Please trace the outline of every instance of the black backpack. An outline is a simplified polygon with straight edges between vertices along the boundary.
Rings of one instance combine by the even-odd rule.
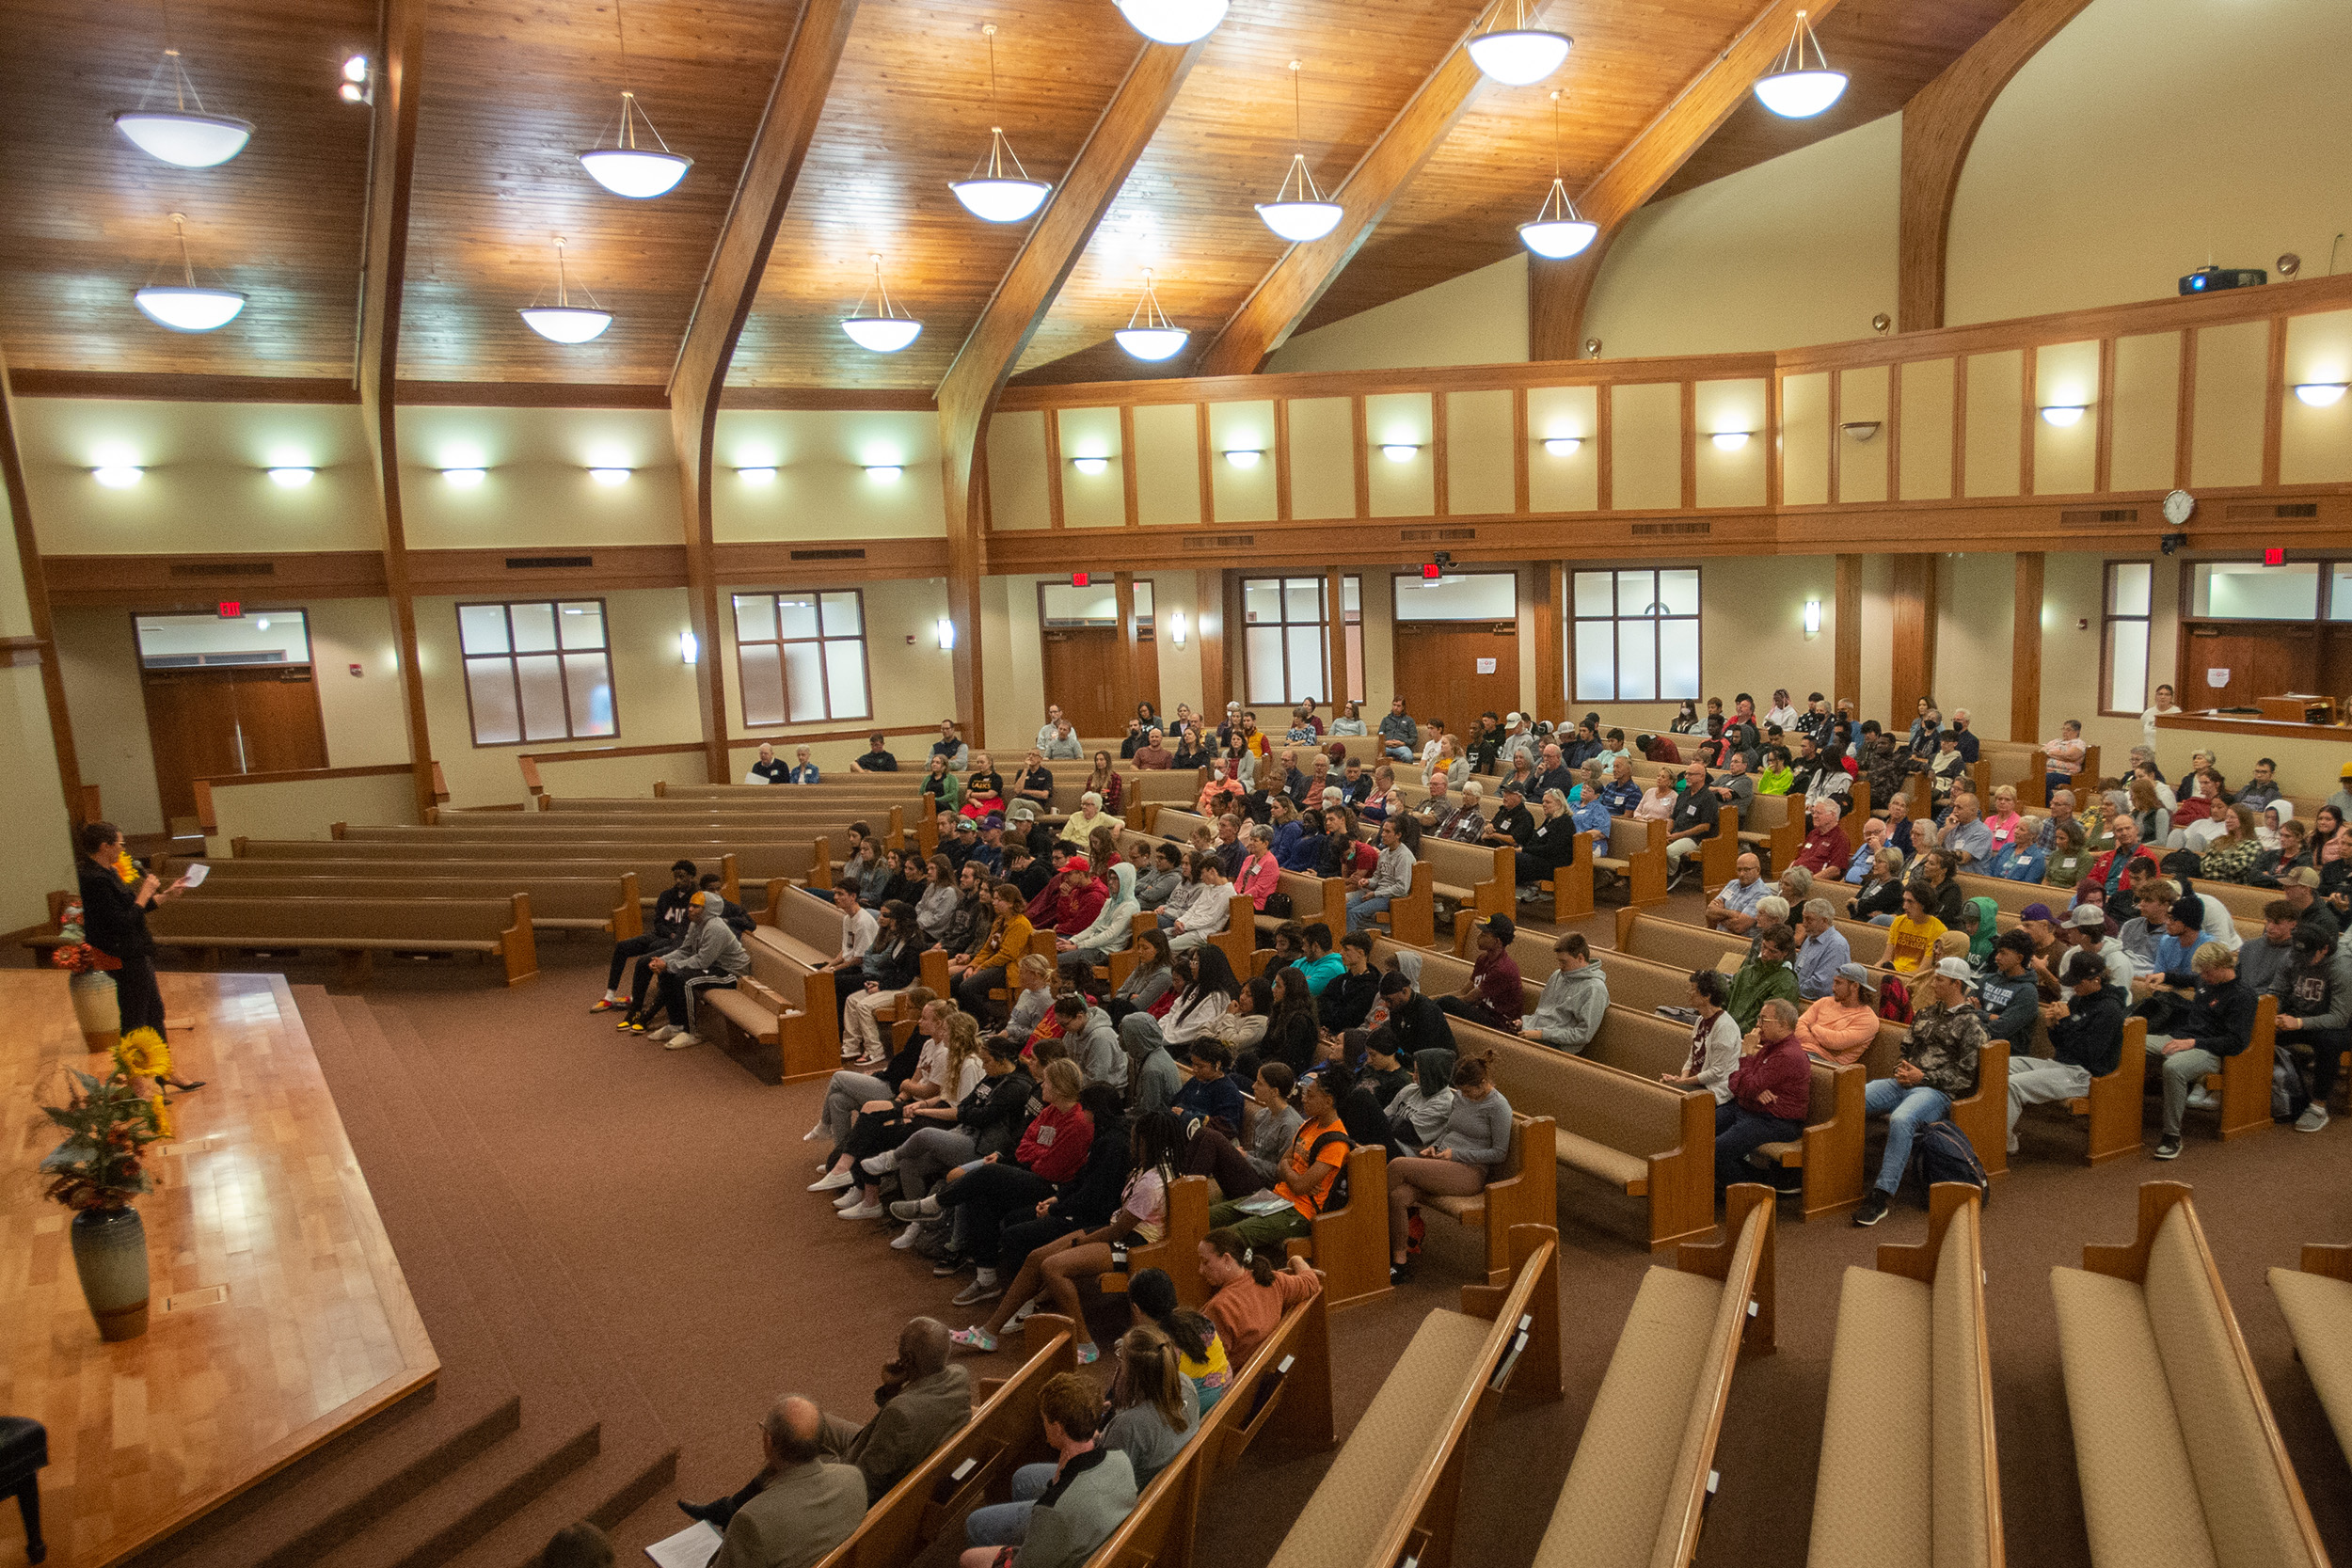
[[[1915,1135],[1911,1160],[1929,1189],[1941,1182],[1965,1182],[1978,1188],[1981,1200],[1989,1200],[1989,1176],[1975,1152],[1968,1137],[1949,1120],[1939,1120],[1921,1128]]]
[[[1317,1212],[1345,1209],[1349,1201],[1349,1183],[1346,1164],[1342,1163],[1320,1200],[1313,1203]],[[1311,1146],[1308,1163],[1311,1170],[1324,1148],[1335,1144],[1352,1146],[1352,1138],[1343,1129],[1336,1129],[1317,1136]]]

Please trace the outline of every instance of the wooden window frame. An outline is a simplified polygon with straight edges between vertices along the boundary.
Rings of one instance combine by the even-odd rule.
[[[1705,629],[1704,613],[1705,576],[1702,564],[1694,561],[1631,564],[1569,562],[1563,573],[1561,630],[1563,684],[1562,700],[1570,705],[1605,702],[1632,702],[1675,703],[1703,700],[1697,693],[1687,699],[1680,696],[1661,694],[1648,698],[1577,696],[1576,632],[1579,625],[1607,622],[1613,626],[1624,621],[1648,621],[1654,625],[1690,620],[1697,630],[1697,652],[1703,690]],[[1617,573],[1645,571],[1656,573],[1685,570],[1697,574],[1699,589],[1698,608],[1689,615],[1629,616],[1613,613],[1606,617],[1577,614],[1575,578],[1579,575],[1610,575],[1613,607]],[[1663,689],[1661,640],[1653,638],[1653,686]],[[1622,689],[1613,651],[1613,693]],[[1613,631],[1613,650],[1617,643]]]
[[[623,732],[618,711],[618,679],[613,663],[609,605],[602,596],[581,595],[541,599],[474,601],[462,599],[453,609],[459,641],[459,677],[467,697],[469,739],[476,750],[548,745],[556,741],[617,739]],[[532,736],[525,733],[514,741],[484,741],[480,737],[472,701],[470,669],[475,660],[504,659],[516,691],[518,729],[527,731],[515,661],[519,656],[514,650],[512,610],[516,605],[548,605],[557,621],[556,668],[564,701],[564,733],[562,736]],[[580,735],[573,731],[567,675],[562,655],[592,652],[602,654],[606,660],[608,684],[612,693],[612,723],[610,736]],[[503,654],[469,654],[465,650],[464,610],[474,608],[500,608],[506,615],[508,650]],[[564,647],[561,626],[562,605],[596,603],[604,641],[595,649]]]
[[[2106,558],[2102,563],[2101,593],[2100,646],[2096,712],[2100,717],[2139,719],[2141,710],[2125,712],[2106,706],[2112,692],[2112,628],[2115,622],[2140,621],[2148,627],[2148,669],[2143,677],[2143,704],[2150,693],[2148,684],[2153,673],[2153,562],[2141,558]],[[2137,616],[2112,612],[2113,573],[2121,565],[2145,565],[2151,570],[2150,611]],[[2177,691],[2180,676],[2176,670],[2174,684]]]
[[[1277,626],[1284,630],[1282,685],[1286,696],[1277,699],[1288,707],[1305,700],[1293,694],[1288,667],[1288,629],[1313,625],[1318,629],[1327,666],[1332,614],[1339,614],[1343,634],[1351,628],[1345,619],[1344,599],[1345,583],[1352,578],[1358,585],[1359,609],[1353,627],[1360,649],[1363,591],[1361,573],[1343,574],[1341,603],[1327,604],[1328,580],[1326,575],[1278,571],[1271,573],[1237,573],[1234,580],[1240,629],[1239,643],[1242,702],[1245,709],[1255,705],[1248,695],[1251,687],[1248,629],[1262,626]],[[1286,594],[1279,585],[1293,581],[1314,581],[1323,611],[1315,621],[1288,621]],[[1272,624],[1248,621],[1246,597],[1250,583],[1271,581],[1278,583],[1278,601],[1285,617]],[[1346,704],[1362,698],[1332,695],[1327,691],[1317,698],[1317,704],[1330,705],[1335,718],[1343,713]],[[1343,689],[1350,684],[1346,668],[1327,672],[1329,686]],[[1343,641],[1343,657],[1349,650]]]
[[[760,590],[730,589],[727,608],[738,664],[737,689],[739,709],[749,689],[741,663],[744,646],[776,646],[787,718],[779,721],[755,722],[742,713],[745,731],[783,731],[793,726],[843,721],[870,722],[874,718],[869,624],[861,588],[834,586],[795,590]],[[773,601],[803,594],[817,601],[820,634],[815,637],[783,637],[781,605],[771,603],[777,637],[745,642],[737,630],[735,601],[743,597],[767,597]],[[825,713],[812,717],[793,717],[790,710],[790,684],[782,678],[784,646],[798,644],[818,644]],[[830,676],[821,646],[827,642],[853,642],[859,644],[865,712],[854,715],[836,715],[832,712]],[[853,637],[822,635],[822,594],[846,593],[856,598],[860,631]]]

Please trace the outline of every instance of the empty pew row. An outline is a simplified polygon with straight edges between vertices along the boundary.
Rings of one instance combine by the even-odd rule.
[[[740,878],[760,883],[773,878],[804,882],[824,864],[809,841],[765,845],[750,838],[689,836],[655,832],[620,838],[534,840],[475,836],[417,837],[396,840],[266,840],[241,838],[231,841],[233,858],[281,861],[410,861],[435,858],[466,861],[519,861],[548,864],[573,860],[658,862],[666,868],[668,861],[683,857],[700,863],[732,854]],[[439,831],[418,829],[411,832],[430,835]]]
[[[541,929],[598,931],[625,941],[643,931],[643,908],[634,873],[623,873],[620,877],[513,876],[463,881],[440,878],[348,878],[342,876],[208,877],[202,886],[184,895],[191,899],[354,898],[373,902],[430,902],[521,894],[530,899],[533,927]]]
[[[501,960],[509,986],[533,977],[538,972],[529,895],[437,898],[430,901],[370,900],[341,893],[326,897],[199,896],[176,899],[156,909],[150,916],[150,930],[158,945],[195,951],[202,962],[220,951],[333,951],[347,958],[351,979],[364,979],[375,953],[468,953]]]
[[[1772,1354],[1775,1331],[1774,1200],[1770,1188],[1743,1183],[1728,1189],[1724,1241],[1679,1247],[1677,1269],[1653,1266],[1645,1276],[1581,1432],[1567,1477],[1533,1560],[1536,1568],[1682,1568],[1695,1557],[1708,1501],[1714,1492],[1713,1455],[1739,1357]]]
[[[605,809],[533,814],[441,814],[424,825],[447,832],[511,832],[521,835],[569,834],[585,837],[633,836],[654,832],[706,836],[751,836],[765,840],[823,840],[828,846],[828,858],[837,863],[850,850],[850,824],[861,823],[888,848],[914,848],[901,811],[814,806],[790,810],[751,811]]]
[[[1487,1418],[1506,1395],[1558,1401],[1562,1393],[1557,1232],[1549,1226],[1527,1225],[1513,1229],[1508,1271],[1503,1283],[1464,1287],[1462,1311],[1432,1310],[1422,1322],[1271,1559],[1274,1568],[1380,1567],[1402,1562],[1449,1563],[1463,1482],[1463,1444],[1473,1424]]]
[[[361,853],[351,858],[311,857],[279,859],[258,855],[212,860],[206,886],[233,887],[247,879],[340,879],[340,884],[406,879],[469,883],[480,889],[503,893],[526,891],[531,879],[545,877],[564,879],[633,877],[639,889],[641,915],[672,882],[673,855],[596,859],[543,854],[529,858],[392,860]],[[736,903],[744,903],[739,861],[729,854],[689,856],[701,870],[722,875],[725,895]]]
[[[2185,1561],[2262,1564],[2268,1568],[2322,1568],[2328,1560],[2197,1216],[2187,1184],[2150,1181],[2139,1188],[2137,1233],[2128,1244],[2086,1244],[2082,1269],[2052,1269],[2061,1363],[2091,1560],[2096,1568],[2141,1568],[2150,1563]]]
[[[1810,1568],[1878,1568],[1901,1561],[1962,1568],[2000,1568],[2005,1557],[1984,1295],[1980,1194],[1969,1184],[1944,1183],[1931,1189],[1929,1240],[1917,1245],[1881,1244],[1874,1271],[1851,1266],[1844,1272],[1834,1339],[1807,1561]]]

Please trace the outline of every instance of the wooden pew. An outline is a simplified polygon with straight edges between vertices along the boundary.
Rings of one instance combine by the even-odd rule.
[[[1326,1278],[1325,1293],[1332,1311],[1385,1296],[1393,1290],[1390,1280],[1391,1255],[1385,1149],[1377,1145],[1353,1146],[1343,1169],[1349,1187],[1348,1203],[1318,1212],[1311,1222],[1311,1236],[1287,1241],[1288,1254],[1308,1259]]]
[[[1767,1354],[1774,1349],[1774,1206],[1771,1188],[1742,1183],[1728,1189],[1724,1242],[1681,1246],[1675,1271],[1654,1266],[1646,1273],[1581,1434],[1568,1475],[1534,1560],[1535,1568],[1684,1568],[1695,1556],[1706,1508],[1714,1489],[1713,1453],[1740,1354]]]
[[[1931,1188],[1929,1240],[1918,1245],[1881,1244],[1875,1271],[1849,1266],[1843,1275],[1812,1521],[1808,1568],[1875,1568],[1894,1562],[1931,1562],[1961,1568],[2001,1568],[2005,1556],[1983,1283],[1979,1194],[1972,1184],[1944,1183]],[[1900,1388],[1890,1387],[1884,1373],[1896,1365],[1925,1375]],[[1875,1456],[1867,1465],[1851,1462],[1860,1453]]]
[[[347,879],[338,876],[313,876],[211,878],[186,896],[194,899],[360,898],[373,902],[437,902],[453,898],[510,897],[518,893],[530,898],[534,929],[607,931],[623,940],[643,933],[643,912],[635,873],[624,873],[618,878],[523,876],[510,869],[507,875],[470,882],[440,878],[392,879],[387,878]]]
[[[1553,1225],[1557,1217],[1557,1162],[1541,1156],[1556,1148],[1556,1124],[1549,1117],[1531,1117],[1515,1109],[1508,1154],[1479,1194],[1472,1196],[1428,1195],[1422,1205],[1451,1216],[1465,1228],[1484,1229],[1487,1284],[1502,1284],[1511,1276],[1510,1236],[1515,1227]]]
[[[930,1543],[961,1528],[965,1516],[993,1493],[1003,1493],[1012,1472],[1025,1463],[1049,1458],[1037,1411],[1042,1388],[1054,1376],[1075,1370],[1076,1327],[1058,1314],[1036,1313],[1023,1325],[1025,1361],[1010,1377],[983,1384],[969,1420],[869,1508],[850,1538],[818,1560],[818,1568],[903,1568]]]
[[[507,897],[447,898],[429,902],[365,900],[345,896],[309,898],[195,897],[174,900],[152,912],[149,927],[158,945],[195,949],[207,959],[217,949],[281,951],[321,949],[349,955],[353,980],[364,979],[374,952],[468,952],[500,957],[510,987],[538,974],[530,897],[518,893]]]
[[[1398,942],[1425,948],[1435,943],[1434,901],[1434,866],[1426,858],[1414,861],[1409,893],[1391,901],[1389,908],[1374,916],[1375,924]]]
[[[2302,1362],[2345,1454],[2352,1455],[2352,1245],[2309,1243],[2302,1247],[2299,1270],[2272,1268],[2267,1275]]]
[[[2064,1101],[2063,1109],[2069,1117],[2083,1118],[2086,1130],[2085,1164],[2096,1165],[2139,1150],[2145,1112],[2144,1091],[2148,1062],[2145,1047],[2146,1020],[2133,1017],[2126,1020],[2116,1070],[2091,1080],[2089,1094]],[[2027,1106],[2028,1114],[2039,1107]]]
[[[752,966],[734,988],[703,991],[697,1027],[710,1029],[718,1045],[764,1082],[793,1083],[827,1076],[840,1068],[840,1017],[836,1006],[836,985],[850,982],[818,967],[839,952],[841,917],[831,902],[802,891],[787,891],[772,923],[757,926],[743,943]]]
[[[1329,1564],[1386,1565],[1412,1561],[1438,1567],[1450,1561],[1463,1481],[1465,1437],[1511,1393],[1554,1401],[1561,1397],[1557,1233],[1549,1226],[1521,1226],[1512,1231],[1508,1271],[1502,1283],[1464,1288],[1462,1313],[1435,1309],[1426,1316],[1272,1558],[1273,1568],[1316,1568]]]
[[[476,861],[432,858],[405,861],[357,853],[350,859],[327,856],[272,859],[254,854],[209,861],[208,885],[217,880],[225,891],[246,879],[335,879],[334,894],[345,894],[360,883],[380,880],[424,880],[499,888],[501,892],[522,891],[532,878],[595,879],[634,877],[640,889],[640,921],[659,896],[644,890],[669,888],[674,855],[605,860],[516,855]],[[723,890],[731,900],[741,903],[739,864],[731,853],[717,858],[686,856],[704,870],[717,871],[723,878]],[[507,879],[516,879],[512,889],[499,885]],[[247,846],[258,841],[237,840]]]
[[[2203,1087],[2219,1097],[2220,1104],[2217,1113],[2217,1136],[2223,1141],[2269,1131],[2275,1126],[2270,1115],[2270,1089],[2275,1055],[2277,995],[2261,996],[2249,1048],[2224,1060],[2220,1071],[2204,1075]]]
[[[2126,1568],[2182,1560],[2185,1542],[2207,1560],[2280,1568],[2322,1568],[2328,1560],[2196,1215],[2187,1184],[2148,1181],[2140,1187],[2137,1236],[2126,1245],[2086,1244],[2083,1269],[2053,1269],[2060,1353],[2091,1560],[2096,1568]]]
[[[552,864],[568,860],[620,861],[634,863],[687,858],[700,864],[733,855],[740,876],[758,880],[779,876],[801,881],[812,875],[814,857],[811,844],[769,845],[739,839],[680,839],[656,833],[622,839],[568,840],[553,843],[501,838],[453,838],[389,842],[233,839],[231,852],[240,858],[410,861],[437,858],[471,861],[509,860]]]
[[[1279,875],[1278,891],[1291,897],[1293,911],[1287,917],[1253,911],[1253,931],[1269,936],[1290,919],[1307,926],[1320,922],[1330,927],[1334,946],[1344,930],[1344,883],[1339,879],[1327,879],[1284,870]]]
[[[1712,836],[1702,841],[1698,859],[1703,888],[1719,888],[1735,875],[1738,856],[1745,847],[1740,843],[1737,808],[1726,804],[1719,814],[1717,831]]]
[[[1624,880],[1628,908],[1642,908],[1665,902],[1667,876],[1664,850],[1668,829],[1663,822],[1613,817],[1609,842],[1605,849],[1596,845],[1592,863],[1595,869],[1613,872]]]
[[[1156,1267],[1170,1275],[1180,1306],[1198,1310],[1208,1295],[1198,1267],[1198,1247],[1209,1231],[1208,1179],[1198,1175],[1179,1178],[1168,1189],[1168,1222],[1161,1241],[1129,1248],[1126,1269],[1102,1272],[1097,1277],[1098,1288],[1104,1294],[1125,1294],[1133,1274]]]
[[[1445,899],[1455,907],[1454,926],[1457,948],[1479,919],[1494,914],[1515,914],[1515,851],[1500,847],[1459,843],[1425,835],[1420,858],[1430,865],[1432,897]]]
[[[1766,872],[1775,878],[1791,863],[1806,830],[1802,798],[1756,794],[1751,801],[1747,827],[1738,830],[1735,836],[1742,849],[1753,850],[1764,859]]]

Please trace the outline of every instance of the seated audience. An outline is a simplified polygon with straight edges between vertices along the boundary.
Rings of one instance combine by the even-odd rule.
[[[2194,995],[2175,1010],[2169,1034],[2149,1033],[2146,1044],[2152,1072],[2160,1082],[2163,1104],[2162,1133],[2153,1156],[2160,1161],[2177,1159],[2182,1151],[2181,1123],[2193,1097],[2201,1106],[2209,1103],[2201,1085],[2205,1076],[2220,1071],[2223,1062],[2250,1046],[2259,998],[2237,978],[2236,954],[2217,942],[2208,941],[2197,947],[2191,960],[2196,979]]]
[[[1707,927],[1735,935],[1746,935],[1756,924],[1756,907],[1773,889],[1762,878],[1760,858],[1753,851],[1743,851],[1735,862],[1735,876],[1708,904],[1704,912]]]
[[[1892,1077],[1869,1082],[1865,1088],[1865,1114],[1888,1120],[1887,1141],[1876,1178],[1851,1223],[1865,1227],[1881,1222],[1910,1164],[1913,1141],[1919,1128],[1947,1117],[1952,1102],[1975,1091],[1979,1052],[1987,1038],[1983,1016],[1970,1001],[1975,980],[1965,960],[1947,957],[1936,962],[1922,1003],[1915,1009]]]
[[[1352,1144],[1341,1122],[1330,1083],[1318,1074],[1298,1083],[1301,1121],[1272,1180],[1271,1198],[1228,1196],[1211,1210],[1210,1224],[1217,1229],[1232,1229],[1248,1245],[1279,1252],[1284,1239],[1311,1235],[1311,1220],[1333,1198],[1332,1187],[1343,1165]],[[1261,1085],[1277,1084],[1273,1076],[1283,1065],[1269,1062],[1260,1071]]]
[[[1608,1006],[1607,981],[1599,962],[1581,933],[1565,932],[1555,942],[1553,947],[1557,967],[1546,982],[1534,1009],[1518,1022],[1515,1029],[1523,1039],[1573,1054],[1582,1053],[1605,1018]]]
[[[1851,945],[1844,934],[1836,929],[1835,910],[1828,898],[1809,898],[1802,905],[1800,944],[1793,958],[1800,1002],[1809,1003],[1827,995],[1837,974],[1851,959]]]
[[[1510,1105],[1490,1079],[1493,1053],[1457,1058],[1452,1076],[1453,1101],[1442,1131],[1416,1151],[1388,1164],[1391,1283],[1400,1283],[1411,1277],[1409,1232],[1411,1212],[1424,1195],[1470,1196],[1482,1192],[1491,1174],[1508,1156],[1513,1122]]]
[[[1848,1065],[1860,1060],[1875,1038],[1880,1019],[1871,1005],[1874,989],[1868,969],[1851,960],[1840,967],[1833,978],[1828,994],[1813,1001],[1797,1020],[1794,1033],[1800,1046],[1809,1054],[1831,1065]]]
[[[1497,914],[1478,921],[1474,928],[1474,956],[1471,974],[1461,990],[1438,1000],[1439,1006],[1447,1015],[1505,1033],[1517,1032],[1525,1006],[1521,974],[1509,947],[1517,933],[1516,924],[1509,916]]]
[[[824,1463],[824,1417],[814,1402],[799,1395],[786,1395],[773,1404],[760,1424],[767,1465],[758,1490],[733,1512],[710,1568],[806,1568],[847,1540],[862,1522],[868,1504],[866,1482],[856,1465]]]
[[[1929,901],[1931,895],[1924,883],[1913,880],[1901,889],[1901,912],[1890,920],[1883,966],[1902,975],[1922,970],[1933,960],[1939,942],[1948,927],[1930,911]]]
[[[1755,1032],[1755,1046],[1743,1054],[1728,1080],[1730,1098],[1717,1103],[1714,1148],[1715,1185],[1719,1195],[1729,1185],[1757,1179],[1748,1157],[1764,1144],[1802,1138],[1810,1101],[1811,1064],[1795,1030],[1799,1016],[1795,1003],[1775,996],[1763,1005]]]
[[[646,1038],[674,1050],[691,1046],[697,1037],[693,1030],[693,998],[707,989],[734,989],[738,977],[750,970],[750,958],[735,932],[721,915],[722,898],[715,893],[696,893],[690,908],[690,927],[677,948],[645,961],[657,976],[658,993],[648,1017],[665,1015],[669,1022],[647,1030]]]
[[[1661,1074],[1661,1082],[1672,1087],[1708,1090],[1721,1105],[1730,1099],[1728,1080],[1741,1051],[1741,1033],[1724,1007],[1729,994],[1729,979],[1715,970],[1699,970],[1689,975],[1690,997],[1688,1010],[1692,1014],[1692,1046],[1682,1072]]]
[[[692,860],[679,859],[670,867],[674,882],[656,898],[654,911],[640,936],[615,941],[611,957],[606,988],[602,999],[589,1009],[592,1013],[623,1010],[622,1028],[627,1028],[644,1004],[644,998],[655,974],[644,961],[651,956],[675,948],[689,927],[689,906],[697,890],[697,869]],[[633,958],[639,960],[631,1001],[625,1006],[619,991],[625,966]]]
[[[1831,799],[1814,799],[1807,807],[1807,831],[1791,863],[1791,867],[1828,877],[1842,876],[1851,857],[1851,848],[1842,826],[1839,804]]]
[[[1754,954],[1733,975],[1725,1004],[1734,1026],[1743,1033],[1753,1029],[1765,1001],[1776,995],[1796,1004],[1799,995],[1796,973],[1792,964],[1797,938],[1788,926],[1776,923],[1760,930]]]
[[[1415,861],[1411,851],[1405,847],[1401,823],[1391,818],[1381,823],[1379,854],[1372,871],[1350,873],[1345,902],[1345,915],[1348,930],[1360,930],[1374,926],[1376,914],[1386,911],[1394,898],[1405,896],[1411,891]]]
[[[1022,1466],[1011,1479],[1013,1503],[977,1510],[964,1522],[969,1547],[961,1554],[958,1568],[1080,1568],[1135,1508],[1139,1489],[1127,1454],[1098,1440],[1105,1414],[1098,1385],[1084,1375],[1065,1371],[1049,1380],[1041,1393],[1038,1410],[1047,1444],[1057,1456],[1052,1463]]]
[[[1278,1326],[1287,1308],[1322,1292],[1322,1278],[1303,1258],[1292,1258],[1278,1267],[1280,1245],[1259,1246],[1232,1227],[1213,1229],[1199,1246],[1199,1275],[1211,1293],[1203,1307],[1235,1364],[1243,1365]]]

